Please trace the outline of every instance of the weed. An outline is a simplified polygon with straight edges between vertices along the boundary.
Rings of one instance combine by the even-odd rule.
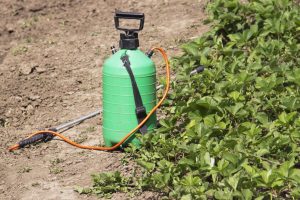
[[[23,29],[25,29],[33,27],[36,23],[37,21],[38,23],[38,18],[39,17],[35,16],[34,17],[27,19],[22,22],[21,27]]]
[[[17,172],[19,173],[27,173],[31,171],[32,169],[33,168],[27,166],[25,167],[24,167]]]
[[[40,186],[40,183],[36,182],[35,182],[31,184],[32,187],[36,187]]]
[[[50,174],[58,174],[64,171],[63,169],[55,166],[51,166],[50,169]]]
[[[80,135],[79,137],[74,140],[74,142],[78,143],[82,143],[86,141],[88,138],[86,135]]]
[[[33,38],[31,37],[27,37],[25,40],[26,44],[27,42],[28,44],[33,42]]]
[[[96,131],[96,128],[93,126],[89,126],[91,127],[86,128],[86,132],[88,133]]]
[[[27,52],[28,51],[28,47],[22,45],[12,48],[12,54],[15,56],[20,55]]]
[[[63,162],[64,162],[64,160],[59,158],[55,158],[54,160],[50,161],[51,164],[49,168],[51,174],[58,174],[64,171],[63,169],[57,166],[59,164]]]
[[[129,191],[130,180],[125,178],[121,176],[120,172],[111,172],[107,173],[103,173],[97,174],[92,175],[93,180],[94,184],[92,188],[86,188],[78,187],[74,190],[82,194],[87,194],[91,193],[99,195],[101,197],[110,198],[112,194],[118,191],[127,192]]]
[[[64,160],[59,158],[56,158],[50,161],[50,162],[52,166],[54,166],[60,163],[64,162]]]

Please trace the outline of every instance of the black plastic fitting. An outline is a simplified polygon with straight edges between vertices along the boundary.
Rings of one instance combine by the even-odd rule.
[[[23,140],[22,140],[18,143],[20,148],[23,148],[28,145],[35,143],[39,141],[47,142],[53,139],[54,137],[55,136],[51,133],[50,133],[44,132],[46,133],[40,133],[42,134],[35,135],[29,138],[27,138]],[[57,130],[53,128],[51,129],[49,129],[49,131],[53,131],[56,132]]]
[[[116,46],[111,46],[111,50],[112,54],[115,54],[117,51],[115,47]]]
[[[146,55],[150,58],[153,56],[154,52],[153,50],[148,50],[146,53]]]
[[[202,66],[199,66],[195,69],[190,72],[190,75],[192,75],[200,73],[204,71],[205,67],[201,65]]]

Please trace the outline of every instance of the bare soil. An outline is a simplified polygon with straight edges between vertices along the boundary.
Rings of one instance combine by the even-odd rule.
[[[145,28],[140,34],[141,49],[145,51],[152,46],[160,46],[166,49],[170,56],[179,55],[179,44],[198,36],[208,28],[201,24],[204,17],[203,7],[206,1],[180,0],[147,0],[143,1],[133,0],[52,0],[48,1],[40,0],[0,0],[0,132],[1,136],[0,145],[0,199],[20,199],[24,200],[39,199],[99,199],[94,196],[80,195],[74,191],[75,186],[91,186],[91,173],[119,170],[127,174],[131,171],[119,161],[125,155],[121,152],[103,152],[78,149],[58,140],[33,146],[12,153],[7,151],[7,147],[14,144],[33,131],[50,127],[96,110],[101,107],[101,66],[104,59],[110,55],[110,46],[118,44],[119,34],[114,27],[113,16],[116,9],[144,12],[146,17]],[[97,116],[64,133],[72,139],[87,145],[102,145],[101,126],[101,116]],[[156,195],[150,192],[144,192],[139,196],[132,199],[157,199]],[[114,195],[112,199],[131,199],[128,195],[120,193]],[[161,70],[161,62],[158,56],[155,60]]]

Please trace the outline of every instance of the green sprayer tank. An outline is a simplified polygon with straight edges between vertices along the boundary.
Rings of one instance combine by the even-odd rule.
[[[144,53],[138,49],[139,44],[138,35],[138,31],[143,30],[144,18],[144,14],[140,13],[132,13],[116,11],[115,20],[116,29],[126,31],[120,35],[120,50],[116,51],[113,47],[112,49],[113,55],[106,59],[103,66],[102,77],[103,101],[102,99],[103,109],[103,128],[102,130],[106,147],[107,146],[112,146],[117,143],[129,133],[133,129],[138,125],[140,119],[153,108],[156,104],[156,69],[154,64],[150,58]],[[140,20],[140,25],[138,29],[121,28],[119,24],[119,19],[133,19]],[[148,132],[154,129],[156,125],[156,116],[155,113],[147,120],[143,128]],[[132,143],[137,146],[140,144],[134,133],[126,142],[125,144]],[[137,103],[138,97],[137,92],[139,93],[142,101],[143,109],[144,113],[136,113],[142,109],[137,107]],[[134,90],[134,81],[139,91]],[[126,63],[129,64],[130,69],[125,68]],[[133,73],[131,78],[129,70]]]

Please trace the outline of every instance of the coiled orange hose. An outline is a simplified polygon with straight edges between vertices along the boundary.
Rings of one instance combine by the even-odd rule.
[[[164,60],[166,65],[166,86],[165,90],[161,99],[157,104],[148,114],[144,120],[139,124],[131,131],[119,142],[113,146],[111,147],[101,146],[103,147],[97,146],[87,146],[79,144],[69,139],[61,134],[60,133],[48,130],[40,131],[34,133],[27,137],[28,138],[39,134],[50,133],[60,138],[64,141],[76,147],[84,149],[95,150],[107,151],[111,151],[115,150],[120,146],[132,135],[144,124],[157,109],[163,102],[166,98],[170,87],[170,69],[168,57],[163,49],[158,47],[156,47],[151,49],[152,51],[156,51],[160,52],[163,57]],[[16,150],[20,148],[18,144],[12,146],[7,150],[11,151]]]

